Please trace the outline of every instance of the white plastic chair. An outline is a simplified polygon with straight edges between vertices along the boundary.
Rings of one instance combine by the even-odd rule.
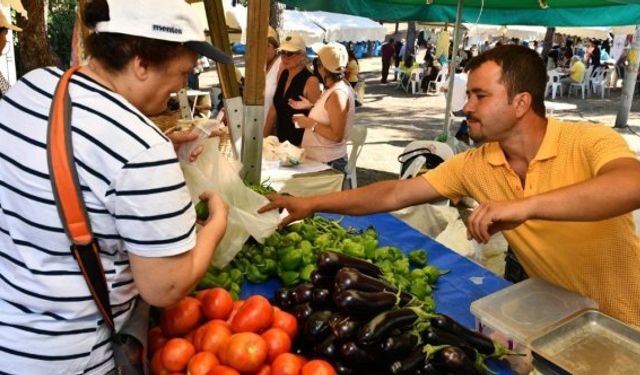
[[[580,83],[574,82],[571,83],[569,87],[569,91],[568,96],[570,96],[573,87],[576,87],[576,96],[577,94],[577,90],[579,87],[582,91],[582,99],[585,99],[585,89],[588,95],[589,91],[589,82],[591,74],[593,70],[593,66],[591,66],[586,69],[583,79]]]
[[[413,141],[406,146],[402,152],[403,155],[411,156],[411,152],[415,152],[417,156],[411,160],[408,165],[402,173],[402,166],[401,169],[401,173],[399,176],[400,179],[406,179],[416,177],[427,165],[427,157],[422,155],[424,155],[426,149],[438,156],[444,161],[454,156],[455,154],[452,148],[446,143],[435,141]],[[448,199],[431,203],[435,205],[439,205],[448,206],[450,203]]]
[[[411,70],[409,80],[406,89],[404,90],[408,92],[409,85],[410,87],[411,85],[411,91],[414,95],[420,92],[420,87],[422,80],[424,76],[424,69],[422,68],[415,68]]]
[[[549,76],[549,78],[546,85],[545,92],[545,98],[548,94],[550,88],[551,89],[551,93],[552,99],[556,98],[557,89],[559,88],[560,90],[560,96],[564,95],[563,94],[563,90],[562,85],[560,82],[561,77],[559,72],[553,70],[548,72]]]
[[[611,75],[613,71],[612,69],[602,69],[597,76],[591,78],[591,82],[593,93],[597,93],[599,87],[601,94],[601,98],[605,98],[604,97],[605,90],[609,90],[610,95],[610,87]]]
[[[446,69],[443,67],[437,75],[435,80],[431,81],[428,82],[427,88],[427,92],[432,91],[432,90],[439,94],[440,90],[440,89],[446,85],[447,75]]]
[[[359,156],[365,143],[367,132],[367,126],[359,125],[357,126],[352,126],[349,137],[348,142],[351,146],[351,150],[348,159],[345,178],[349,181],[351,190],[357,188],[357,177],[356,164]]]

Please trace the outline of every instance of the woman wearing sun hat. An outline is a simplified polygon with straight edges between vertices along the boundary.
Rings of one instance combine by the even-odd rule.
[[[318,79],[307,69],[306,46],[301,36],[297,34],[292,34],[284,38],[280,44],[281,68],[276,89],[273,98],[273,104],[270,109],[265,122],[264,135],[269,136],[275,127],[276,133],[280,142],[289,141],[292,145],[300,146],[304,130],[296,128],[292,119],[293,114],[301,114],[305,115],[309,114],[309,109],[295,109],[288,104],[290,100],[298,100],[302,95],[314,103],[321,95]]]
[[[22,29],[18,27],[11,24],[0,10],[0,55],[5,47],[7,43],[7,35],[9,30],[18,31],[22,31]],[[10,86],[9,83],[2,74],[0,71],[0,99],[7,92]]]
[[[305,129],[302,146],[305,150],[305,156],[326,163],[335,169],[345,172],[347,161],[346,139],[353,125],[355,110],[355,94],[351,86],[344,78],[348,62],[348,54],[346,48],[340,43],[329,43],[318,50],[318,64],[319,72],[323,79],[325,90],[319,100],[313,104],[305,98],[298,101],[291,101],[292,107],[299,108],[312,107],[308,116],[302,117],[296,117],[296,121],[300,127]]]

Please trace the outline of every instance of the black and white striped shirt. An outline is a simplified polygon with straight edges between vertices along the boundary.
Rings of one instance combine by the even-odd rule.
[[[47,122],[52,95],[62,71],[53,67],[32,71],[16,83],[0,103],[0,373],[19,374],[103,374],[113,367],[108,328],[104,325],[75,260],[70,253],[70,244],[60,222],[52,193],[46,154]],[[189,193],[171,143],[154,124],[124,99],[81,73],[73,75],[69,88],[72,102],[72,138],[76,165],[93,232],[99,242],[102,260],[110,290],[110,300],[118,328],[128,316],[137,292],[128,261],[128,252],[144,257],[165,257],[185,252],[195,246],[195,216]]]

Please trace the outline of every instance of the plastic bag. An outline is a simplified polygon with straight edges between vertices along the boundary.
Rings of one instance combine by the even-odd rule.
[[[213,257],[212,264],[219,268],[226,266],[240,250],[250,235],[261,243],[275,231],[280,220],[277,209],[263,214],[257,214],[257,209],[268,203],[267,199],[263,196],[246,187],[239,175],[240,165],[229,160],[222,156],[218,150],[219,138],[208,138],[204,143],[204,150],[197,160],[183,166],[183,172],[193,200],[197,202],[201,193],[206,190],[214,190],[218,192],[228,205],[228,222],[226,232]]]
[[[209,136],[213,130],[222,126],[221,121],[210,119],[197,119],[191,120],[193,125],[191,132],[197,134],[198,138],[190,142],[183,144],[178,151],[178,158],[181,163],[188,163],[190,160],[190,156],[194,149],[203,143]]]

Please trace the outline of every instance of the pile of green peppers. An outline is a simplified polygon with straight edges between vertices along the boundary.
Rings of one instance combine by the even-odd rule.
[[[431,294],[432,286],[444,272],[431,265],[427,265],[427,254],[425,250],[419,249],[411,251],[407,257],[400,248],[391,246],[378,247],[378,233],[373,227],[360,231],[350,228],[343,228],[339,221],[327,219],[320,216],[314,216],[290,225],[280,232],[274,232],[262,245],[251,239],[247,241],[231,263],[223,269],[218,269],[212,266],[198,285],[197,290],[219,286],[228,290],[237,299],[244,278],[252,283],[262,283],[273,277],[278,277],[284,286],[290,287],[310,280],[311,273],[316,269],[317,254],[324,250],[330,250],[351,256],[366,259],[383,269],[385,279],[400,289],[411,293],[427,306],[433,307],[434,303]]]

